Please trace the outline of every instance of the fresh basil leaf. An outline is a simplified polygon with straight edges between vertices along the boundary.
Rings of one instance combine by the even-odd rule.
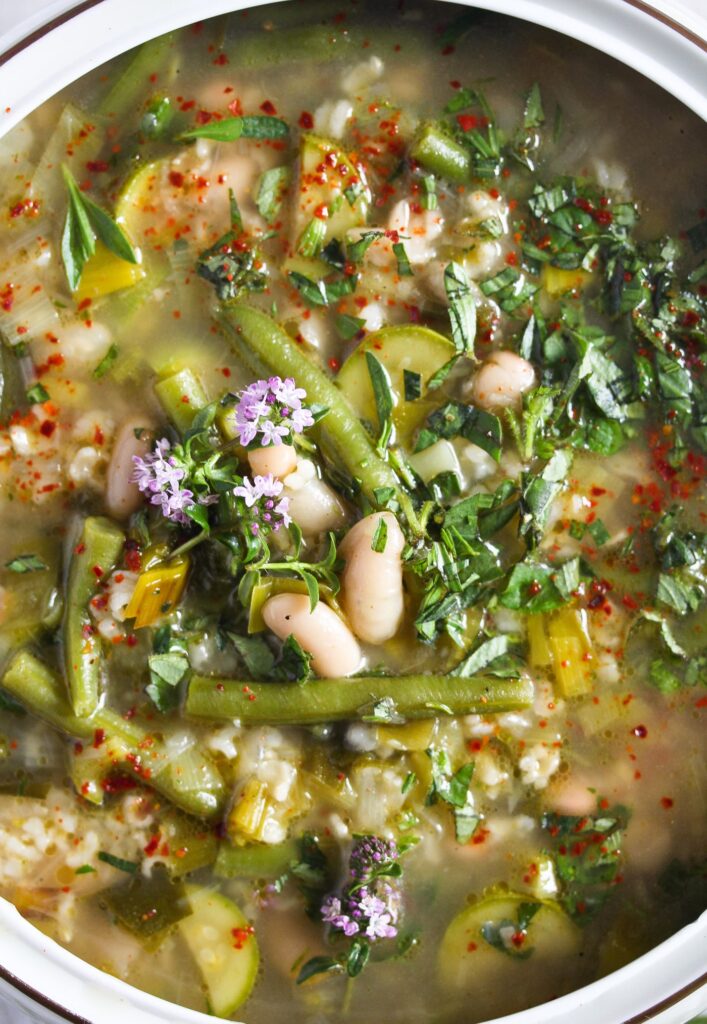
[[[291,170],[286,165],[265,170],[260,180],[256,201],[257,207],[261,215],[268,224],[272,224],[278,217],[291,180]]]
[[[249,636],[240,635],[229,631],[228,637],[242,659],[251,678],[257,680],[269,677],[275,663],[275,657],[263,636],[257,634]]]
[[[138,256],[127,236],[120,226],[106,211],[87,196],[81,193],[82,200],[92,227],[99,240],[114,254],[127,262],[134,264],[139,262]]]
[[[481,820],[479,815],[469,806],[466,806],[458,808],[454,808],[453,814],[455,829],[455,838],[457,843],[461,845],[468,843],[475,833]]]
[[[304,683],[311,677],[311,665],[312,656],[304,650],[297,640],[294,635],[290,635],[284,642],[280,659],[270,673],[271,678],[281,681]]]
[[[135,874],[139,866],[137,862],[129,861],[105,851],[99,851],[97,854],[97,859],[117,869],[129,874]]]
[[[16,574],[25,574],[37,571],[48,570],[48,565],[38,556],[33,554],[17,555],[5,564],[5,569]]]
[[[356,337],[357,334],[365,328],[366,322],[364,319],[355,317],[348,314],[337,314],[335,318],[335,327],[340,337],[345,341],[349,341]]]
[[[326,235],[326,224],[322,219],[314,217],[309,222],[303,231],[297,245],[297,250],[300,255],[306,258],[312,258],[318,255]]]
[[[468,655],[451,670],[450,675],[468,678],[482,671],[498,658],[508,653],[511,645],[510,638],[505,635],[498,635],[482,642],[473,652]]]
[[[114,343],[112,343],[103,357],[96,366],[93,371],[93,378],[100,379],[108,373],[118,358],[119,352],[118,346]]]
[[[386,519],[382,515],[378,520],[374,534],[371,541],[371,549],[377,553],[383,553],[386,547],[388,532]]]
[[[523,121],[523,125],[526,129],[539,127],[543,125],[545,121],[545,117],[539,83],[535,82],[531,87],[526,97],[524,109]]]
[[[366,351],[365,356],[374,396],[380,432],[377,447],[382,450],[388,446],[392,432],[392,415],[394,407],[394,399],[389,376],[383,365],[372,352]]]
[[[41,383],[37,382],[30,387],[26,393],[26,397],[29,404],[42,404],[48,401],[50,397],[48,392],[44,386]]]
[[[393,251],[397,261],[397,272],[400,277],[409,276],[413,276],[413,271],[408,258],[405,248],[404,243],[400,242],[395,242],[392,246]]]
[[[466,272],[460,264],[453,261],[446,266],[444,273],[444,281],[449,307],[449,313],[452,337],[457,354],[475,358],[474,347],[476,332],[476,306]]]
[[[289,127],[286,122],[278,118],[267,115],[256,115],[254,116],[237,116],[210,121],[180,134],[179,141],[186,141],[201,138],[222,142],[232,142],[242,137],[262,140],[269,139],[282,139],[287,137],[289,133]]]
[[[414,371],[407,369],[403,369],[404,393],[405,401],[414,401],[420,398],[422,393],[422,378],[420,374]]]
[[[75,291],[78,287],[84,266],[95,250],[95,236],[76,181],[66,165],[62,165],[62,172],[68,192],[68,202],[62,234],[61,243],[62,258],[70,290]]]

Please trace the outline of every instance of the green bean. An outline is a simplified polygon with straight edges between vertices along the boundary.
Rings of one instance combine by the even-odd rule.
[[[146,42],[138,48],[125,68],[98,105],[97,114],[112,117],[124,127],[126,120],[134,116],[135,112],[142,109],[145,93],[151,81],[156,81],[152,76],[159,76],[165,66],[170,55],[174,51],[175,33],[169,33]],[[160,84],[163,88],[164,84],[160,79]]]
[[[469,181],[471,176],[471,153],[455,140],[436,122],[426,122],[418,132],[413,142],[410,153],[413,160],[429,171],[450,181],[463,183]]]
[[[123,532],[106,517],[87,517],[84,521],[79,541],[74,548],[70,559],[63,633],[66,672],[73,708],[77,716],[91,715],[98,707],[101,673],[101,642],[91,624],[88,607],[100,584],[110,573],[122,551],[125,539]]]
[[[395,711],[405,719],[412,720],[446,714],[463,715],[475,713],[492,713],[527,707],[532,703],[534,692],[532,681],[482,677],[465,678],[450,676],[414,675],[405,677],[361,677],[315,680],[302,685],[286,683],[251,683],[241,680],[193,676],[189,687],[186,705],[187,714],[200,718],[232,720],[236,718],[246,724],[282,724],[305,725],[352,719],[373,720],[387,710],[381,702],[392,699]]]
[[[189,429],[196,414],[208,401],[207,395],[195,374],[187,368],[169,376],[155,384],[154,391],[165,413],[180,434],[186,433]]]
[[[293,860],[299,859],[299,844],[294,840],[288,840],[275,845],[253,843],[237,847],[226,841],[221,842],[214,869],[215,875],[225,878],[235,878],[256,879],[278,877],[285,873]]]
[[[257,373],[268,376],[274,373],[292,377],[306,390],[309,403],[327,407],[329,411],[317,427],[317,432],[324,445],[361,484],[364,494],[371,498],[377,488],[397,487],[397,478],[388,464],[378,457],[368,434],[342,394],[332,381],[303,353],[284,331],[265,313],[247,305],[237,304],[223,310],[221,318],[235,352]]]
[[[365,40],[365,35],[361,29],[320,24],[274,30],[270,32],[254,32],[239,38],[233,45],[232,61],[237,66],[253,69],[267,68],[286,63],[322,64],[344,59],[353,51],[360,50]]]
[[[2,679],[2,686],[21,702],[27,709],[70,736],[103,744],[111,758],[120,761],[121,767],[168,798],[177,806],[198,817],[211,818],[220,815],[225,802],[226,788],[223,779],[209,758],[195,746],[169,757],[165,742],[135,721],[128,721],[110,708],[100,707],[90,718],[75,715],[66,697],[61,680],[42,662],[25,649],[13,655]]]

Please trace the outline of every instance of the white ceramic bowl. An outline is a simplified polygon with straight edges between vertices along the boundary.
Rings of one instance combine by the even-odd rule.
[[[103,62],[149,38],[192,22],[239,8],[259,6],[266,0],[111,0],[53,0],[38,17],[20,23],[14,31],[0,38],[0,136],[59,89]],[[24,920],[12,905],[0,899],[0,994],[37,1022],[73,1021],[77,1024],[213,1024],[213,1018],[155,998],[105,974],[64,950]],[[639,0],[473,0],[476,6],[516,16],[574,37],[622,61],[658,83],[707,121],[707,43],[651,10]],[[500,1024],[684,1024],[707,1009],[707,911],[701,918],[644,956],[605,978],[549,1004],[503,1018]]]

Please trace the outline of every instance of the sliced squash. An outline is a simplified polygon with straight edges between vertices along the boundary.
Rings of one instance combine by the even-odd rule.
[[[337,381],[357,415],[379,429],[374,396],[365,353],[371,351],[388,373],[395,403],[393,417],[397,440],[405,446],[409,446],[414,432],[441,400],[438,392],[433,399],[425,397],[425,385],[431,376],[454,356],[455,350],[452,342],[442,335],[425,327],[414,325],[404,325],[384,328],[368,335],[343,365],[337,377]],[[405,401],[404,374],[405,369],[418,374],[422,377],[422,397],[413,401]]]
[[[140,261],[134,264],[112,253],[99,239],[96,243],[95,251],[84,266],[79,285],[74,297],[79,304],[87,299],[95,299],[132,286],[145,277],[146,272]]]
[[[178,927],[194,958],[204,981],[211,1013],[219,1017],[228,1017],[248,999],[256,980],[259,964],[259,949],[252,927],[238,906],[232,901],[215,891],[189,885],[187,894],[192,914],[179,922]]]
[[[557,903],[547,900],[538,900],[518,893],[498,891],[490,894],[463,909],[452,921],[443,937],[438,956],[438,972],[442,986],[475,1007],[475,1011],[490,1017],[499,1012],[509,1013],[538,1004],[559,994],[571,986],[572,967],[578,962],[581,945],[580,930]]]

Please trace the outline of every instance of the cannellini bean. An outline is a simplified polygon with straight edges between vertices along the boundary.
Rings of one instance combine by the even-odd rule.
[[[107,472],[105,498],[107,511],[116,519],[125,519],[139,508],[143,499],[137,485],[132,479],[134,467],[133,456],[145,457],[150,448],[149,424],[144,420],[131,420],[124,423],[117,433]],[[141,431],[140,437],[136,436],[136,429]]]
[[[361,663],[361,653],[358,643],[349,629],[340,617],[321,601],[311,612],[309,597],[303,594],[285,593],[274,596],[266,601],[262,609],[263,621],[282,640],[292,634],[306,652],[312,655],[312,666],[320,677],[327,678],[348,676],[357,671]]]
[[[502,261],[503,251],[500,243],[495,240],[486,240],[477,242],[465,255],[463,261],[464,268],[469,278],[474,281],[488,277],[497,269]]]
[[[60,351],[66,363],[72,367],[81,366],[95,366],[106,353],[111,343],[112,338],[111,333],[106,326],[94,320],[85,322],[76,320],[61,328],[60,332]]]
[[[271,445],[250,450],[247,454],[249,464],[254,474],[264,476],[270,474],[279,479],[283,479],[297,468],[297,456],[294,446],[285,444]]]
[[[285,481],[285,487],[283,493],[289,500],[289,514],[305,535],[311,536],[327,530],[337,530],[346,523],[347,516],[346,509],[336,493],[322,480],[314,476],[301,487],[291,488],[288,477]]]
[[[519,356],[504,349],[494,353],[485,361],[476,373],[471,384],[471,396],[475,404],[490,410],[520,406],[522,395],[535,385],[535,373],[531,363]]]
[[[346,561],[346,566],[342,575],[342,604],[354,631],[359,638],[369,643],[380,644],[394,636],[402,621],[404,609],[401,553],[405,543],[403,534],[394,515],[390,512],[372,513],[355,524],[345,537],[338,550]],[[385,549],[379,553],[372,549],[372,541],[381,520],[386,523],[387,533]]]

